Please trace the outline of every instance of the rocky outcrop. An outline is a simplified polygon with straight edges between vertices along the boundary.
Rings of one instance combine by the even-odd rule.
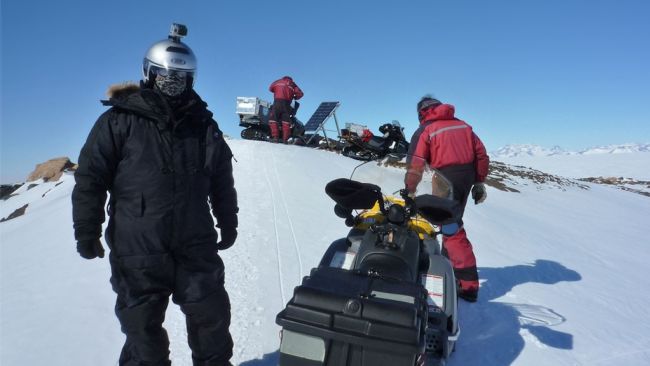
[[[586,178],[580,178],[579,180],[587,182],[600,184],[614,186],[620,189],[631,192],[650,197],[650,181],[637,180],[632,178],[618,177],[588,177]]]
[[[19,217],[25,214],[25,212],[28,206],[28,204],[25,204],[25,205],[17,209],[7,217],[6,218],[2,218],[0,219],[0,223]]]
[[[485,183],[490,186],[503,191],[514,192],[520,192],[514,187],[529,185],[534,185],[541,189],[552,188],[564,190],[569,187],[575,187],[587,190],[589,186],[581,184],[574,180],[542,172],[528,167],[507,164],[497,161],[490,161],[489,174]]]
[[[519,186],[530,185],[536,185],[538,189],[547,188],[555,188],[564,190],[568,187],[577,187],[583,189],[590,189],[587,185],[578,183],[577,181],[546,173],[527,167],[506,164],[498,161],[490,161],[489,173],[485,181],[485,184],[496,189],[507,192],[513,192],[520,193]],[[383,164],[386,166],[391,166],[406,169],[407,165],[403,160],[399,162],[387,162]]]
[[[23,185],[21,184],[2,184],[4,185],[0,185],[0,200],[5,200],[12,196],[13,192],[15,191]]]
[[[28,176],[27,181],[28,182],[34,181],[42,178],[45,181],[56,181],[60,178],[64,171],[69,170],[76,170],[76,164],[72,163],[68,157],[59,157],[37,165],[34,171]]]

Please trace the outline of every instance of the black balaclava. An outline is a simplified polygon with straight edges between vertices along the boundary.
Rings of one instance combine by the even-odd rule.
[[[186,90],[187,86],[187,82],[186,78],[179,75],[175,73],[171,73],[167,76],[155,75],[154,83],[161,93],[169,97],[173,98],[181,96]]]

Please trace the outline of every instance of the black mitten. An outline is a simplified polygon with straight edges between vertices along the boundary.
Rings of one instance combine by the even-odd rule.
[[[224,227],[220,229],[221,235],[221,240],[217,244],[217,250],[225,250],[229,248],[234,244],[238,234],[235,227]]]
[[[83,240],[77,242],[77,251],[83,258],[88,259],[92,259],[97,257],[102,258],[104,257],[104,249],[99,239],[92,240]]]

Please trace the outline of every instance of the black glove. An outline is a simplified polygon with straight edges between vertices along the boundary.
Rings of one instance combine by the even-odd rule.
[[[104,257],[104,249],[99,239],[92,240],[83,240],[77,242],[77,251],[83,258],[88,259],[92,259],[97,257],[102,258]]]
[[[474,200],[475,204],[478,204],[484,202],[487,197],[487,194],[484,183],[475,183],[473,187],[471,193]]]
[[[221,240],[217,244],[217,250],[225,250],[229,248],[234,244],[238,234],[235,227],[224,227],[220,229],[221,235]]]

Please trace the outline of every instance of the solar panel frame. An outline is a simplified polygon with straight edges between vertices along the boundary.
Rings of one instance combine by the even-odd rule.
[[[308,132],[317,131],[322,128],[323,124],[332,116],[340,104],[339,102],[322,102],[313,114],[305,125],[305,131]]]

